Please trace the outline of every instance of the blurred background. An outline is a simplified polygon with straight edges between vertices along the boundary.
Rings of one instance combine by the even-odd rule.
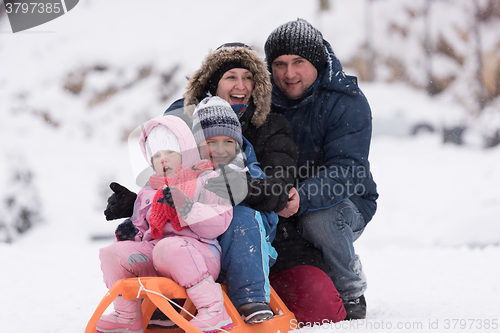
[[[269,33],[283,23],[303,17],[323,32],[349,75],[356,75],[373,111],[373,134],[369,163],[380,194],[377,213],[355,245],[368,279],[368,321],[391,323],[419,323],[435,333],[434,323],[444,324],[447,318],[484,318],[490,325],[498,316],[500,241],[500,167],[500,0],[144,0],[81,0],[70,12],[42,25],[13,34],[4,6],[6,0],[0,0],[0,49],[0,251],[5,269],[0,277],[3,302],[0,313],[8,319],[1,328],[6,332],[82,332],[105,291],[97,251],[114,240],[114,230],[119,221],[106,221],[103,213],[113,180],[138,192],[129,152],[138,147],[136,142],[128,142],[130,132],[143,122],[160,115],[175,100],[182,97],[189,76],[200,66],[204,57],[223,43],[239,41],[251,46],[264,58],[263,46]],[[334,328],[317,332],[348,331]]]
[[[64,225],[82,228],[89,237],[108,237],[116,224],[104,224],[102,213],[109,193],[108,183],[117,181],[136,191],[128,154],[127,141],[129,133],[142,122],[159,115],[176,99],[182,96],[187,80],[208,52],[227,42],[240,41],[252,46],[264,57],[263,46],[268,34],[280,24],[301,17],[315,25],[332,45],[347,74],[358,76],[361,88],[369,99],[374,117],[372,158],[375,176],[399,149],[417,157],[404,147],[385,147],[388,142],[405,142],[408,147],[420,137],[432,138],[431,147],[456,146],[457,152],[485,156],[498,155],[500,137],[500,2],[495,0],[363,0],[209,1],[150,1],[84,0],[68,13],[43,25],[18,33],[12,33],[4,6],[0,6],[0,161],[0,242],[13,242],[34,225],[66,220]],[[487,199],[490,205],[499,204],[500,199],[496,196]],[[382,191],[389,180],[376,178]],[[468,169],[471,177],[484,171]],[[413,151],[429,150],[419,144]],[[457,174],[456,189],[462,187]],[[463,164],[463,157],[457,157],[457,164]],[[499,183],[490,183],[492,189]]]

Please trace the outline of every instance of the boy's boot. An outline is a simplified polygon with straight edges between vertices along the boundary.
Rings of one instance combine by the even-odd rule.
[[[141,300],[125,300],[119,295],[113,302],[115,311],[100,318],[96,325],[96,331],[100,333],[143,333],[142,319],[141,304]]]
[[[233,323],[224,306],[223,296],[220,284],[214,282],[213,278],[209,276],[194,286],[186,290],[188,296],[196,307],[197,309],[197,316],[189,322],[204,332],[210,333],[219,331],[219,329],[228,329],[232,327]]]
[[[254,324],[263,322],[272,319],[274,315],[273,311],[267,303],[259,302],[253,302],[247,303],[242,305],[238,307],[238,311],[242,317],[246,324]]]
[[[158,308],[157,308],[152,315],[147,327],[148,329],[151,328],[156,327],[166,329],[171,329],[178,328],[178,325],[176,324],[171,320]]]

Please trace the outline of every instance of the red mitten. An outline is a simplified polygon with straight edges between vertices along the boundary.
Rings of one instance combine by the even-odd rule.
[[[151,211],[149,218],[149,221],[151,229],[151,237],[155,239],[161,238],[163,235],[163,231],[166,224],[169,220],[169,211],[167,210],[171,208],[159,202],[163,196],[162,189],[159,189],[156,193],[153,200]]]
[[[194,201],[188,197],[180,190],[174,187],[165,187],[162,191],[163,196],[156,200],[167,207],[168,216],[170,217],[170,221],[174,228],[179,232],[182,228],[186,228],[187,226],[181,227],[180,222],[178,218],[177,213],[178,211],[184,219],[189,213],[194,205]]]
[[[191,168],[187,169],[182,169],[180,165],[175,176],[167,178],[156,175],[150,176],[149,186],[158,190],[155,195],[153,200],[151,213],[149,219],[151,230],[151,237],[160,239],[163,235],[164,228],[167,222],[171,223],[175,230],[179,231],[188,226],[181,226],[177,213],[178,211],[184,218],[189,214],[195,202],[193,198],[196,189],[197,177],[205,171],[213,170],[212,162],[204,160]]]
[[[188,226],[181,226],[177,213],[177,209],[173,203],[174,201],[169,186],[157,191],[153,200],[151,213],[149,219],[151,230],[151,237],[157,239],[162,237],[164,228],[167,222],[171,223],[175,230],[179,231]],[[190,211],[192,203],[189,208],[185,207],[180,212],[187,210]],[[174,188],[176,194],[183,192]],[[194,203],[194,201],[188,198],[185,199]],[[182,198],[185,198],[182,193]]]
[[[195,202],[187,196],[184,192],[177,188],[173,187],[165,187],[163,190],[163,195],[164,199],[159,199],[163,203],[173,208],[176,212],[180,213],[183,218],[186,218],[190,212]],[[180,224],[178,225],[172,222],[177,231],[177,227],[180,228]]]

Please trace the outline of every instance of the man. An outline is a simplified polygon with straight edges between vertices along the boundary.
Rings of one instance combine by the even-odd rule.
[[[298,169],[296,175],[299,181],[296,187],[298,192],[290,197],[290,219],[283,213],[279,225],[275,243],[286,241],[291,227],[297,227],[303,238],[322,251],[326,267],[325,271],[339,291],[347,313],[346,320],[366,318],[366,305],[364,294],[367,284],[359,258],[355,253],[353,243],[360,235],[376,211],[377,190],[369,169],[368,157],[371,138],[371,110],[365,97],[358,87],[356,78],[345,74],[329,43],[323,39],[322,34],[305,20],[298,19],[279,26],[270,34],[265,44],[266,58],[272,74],[273,87],[272,104],[273,112],[283,114],[292,125],[294,140],[299,149]],[[275,244],[279,254],[276,266],[283,270],[294,265],[294,250],[280,251],[280,244]]]

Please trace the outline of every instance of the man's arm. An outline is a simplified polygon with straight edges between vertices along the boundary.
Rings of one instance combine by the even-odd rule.
[[[354,97],[345,95],[335,103],[334,109],[329,112],[329,118],[324,125],[326,130],[323,148],[325,160],[325,167],[299,184],[298,190],[300,197],[300,206],[298,214],[302,214],[311,211],[328,208],[358,193],[363,192],[363,184],[371,175],[369,168],[368,157],[371,138],[371,111],[367,101],[363,96]]]
[[[258,161],[257,165],[264,171],[266,178],[264,179],[259,178],[252,181],[251,185],[252,193],[245,202],[251,206],[254,210],[280,212],[285,208],[288,202],[289,194],[290,189],[295,186],[295,173],[297,166],[298,154],[298,150],[293,138],[291,126],[283,115],[270,113],[266,124],[255,132],[255,145],[256,157]],[[264,136],[265,140],[259,139],[259,136]]]

